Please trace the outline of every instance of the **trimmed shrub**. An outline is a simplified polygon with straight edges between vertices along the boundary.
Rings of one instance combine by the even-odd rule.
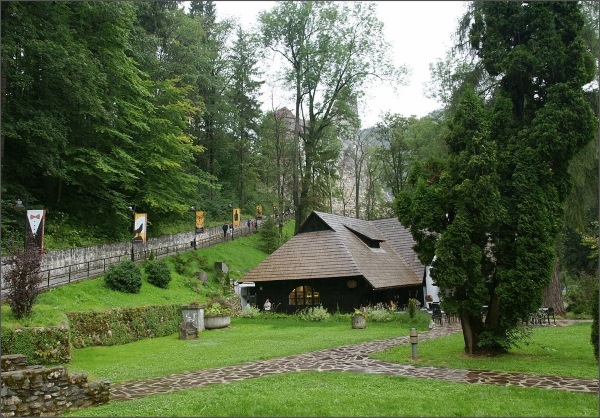
[[[139,293],[142,283],[142,276],[140,268],[133,262],[129,260],[124,260],[117,264],[109,266],[105,274],[104,279],[106,284],[110,289],[126,293]]]
[[[326,309],[321,306],[317,306],[315,307],[307,307],[297,313],[298,317],[302,320],[313,321],[323,321],[328,319],[332,316]]]
[[[21,354],[26,356],[29,364],[42,364],[46,365],[53,364],[67,363],[71,361],[71,345],[69,339],[69,329],[63,325],[58,327],[26,327],[20,328],[1,327],[1,338],[2,354]]]
[[[409,317],[411,318],[415,318],[417,311],[417,300],[413,298],[410,298],[408,302],[408,309]]]
[[[147,262],[145,266],[145,271],[147,275],[147,281],[151,284],[156,286],[160,288],[166,289],[168,285],[171,280],[171,274],[167,262],[163,260],[153,260]]]
[[[259,308],[250,306],[247,306],[242,309],[240,316],[244,318],[257,318],[262,316],[261,312]]]
[[[391,322],[394,318],[394,314],[390,311],[386,309],[372,309],[368,311],[368,316],[370,321],[377,322]]]
[[[165,305],[163,306],[152,306],[114,309],[103,311],[70,312],[66,313],[71,325],[71,335],[72,343],[75,348],[81,348],[91,346],[107,346],[123,344],[147,338],[166,336],[177,332],[182,318],[181,305]]]

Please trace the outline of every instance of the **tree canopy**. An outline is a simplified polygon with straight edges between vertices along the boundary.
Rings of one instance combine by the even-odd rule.
[[[582,88],[593,79],[596,70],[594,60],[582,37],[584,22],[580,4],[564,2],[473,2],[465,19],[465,43],[476,58],[475,65],[484,77],[463,77],[460,86],[454,90],[454,99],[450,111],[450,131],[446,139],[450,155],[444,160],[432,160],[415,168],[411,177],[412,191],[404,191],[397,203],[400,220],[411,229],[418,242],[417,249],[423,261],[432,261],[432,277],[441,289],[445,306],[460,313],[466,352],[505,351],[518,340],[518,323],[525,320],[541,306],[543,289],[549,284],[554,256],[554,243],[563,225],[564,203],[570,189],[569,165],[575,154],[595,136],[597,120]],[[482,315],[482,306],[487,306],[487,315]]]

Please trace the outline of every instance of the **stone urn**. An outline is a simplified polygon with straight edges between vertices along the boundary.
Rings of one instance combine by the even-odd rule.
[[[214,329],[225,328],[230,325],[231,321],[231,315],[221,314],[217,315],[204,315],[204,329]]]
[[[351,319],[351,324],[353,329],[362,329],[366,328],[366,323],[367,321],[365,316],[363,315],[353,315]]]

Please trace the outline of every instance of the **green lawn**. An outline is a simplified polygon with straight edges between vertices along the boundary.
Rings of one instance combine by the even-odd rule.
[[[290,373],[161,395],[155,395],[132,401],[112,402],[107,405],[75,411],[69,416],[598,416],[598,396],[542,389],[452,383],[426,379],[339,372]],[[69,372],[85,372],[92,380],[103,379],[119,382],[289,355],[297,353],[399,335],[407,335],[412,323],[369,323],[365,330],[352,330],[347,322],[306,322],[291,318],[257,319],[233,318],[231,328],[202,332],[198,340],[179,340],[176,335],[111,347],[95,347],[75,350],[73,362],[67,366]],[[589,342],[590,322],[564,327],[534,327],[530,344],[515,349],[507,355],[480,358],[462,355],[462,335],[458,334],[420,342],[418,348],[419,360],[412,360],[410,345],[405,345],[371,356],[388,361],[455,368],[483,369],[590,378],[597,378],[598,368]],[[424,324],[418,324],[422,334]]]
[[[474,416],[598,416],[598,396],[540,389],[451,383],[436,380],[342,372],[302,372],[283,374],[161,395],[154,395],[135,400],[114,402],[98,407],[77,410],[65,416],[256,416]]]
[[[363,330],[351,329],[349,316],[345,322],[334,321],[318,322],[302,321],[295,319],[254,319],[232,318],[231,326],[225,329],[202,331],[198,339],[190,340],[180,340],[176,334],[165,337],[143,340],[123,345],[107,347],[91,347],[73,350],[72,362],[65,365],[70,372],[86,373],[93,380],[107,379],[116,382],[136,380],[182,372],[236,364],[250,361],[274,358],[377,339],[408,335],[411,327],[417,327],[421,330],[426,330],[427,318],[425,314],[416,321],[401,323],[397,322],[370,324]]]
[[[593,348],[590,341],[591,327],[591,322],[584,322],[564,327],[533,327],[533,335],[529,344],[513,349],[507,354],[492,356],[469,356],[464,353],[464,341],[461,333],[438,339],[434,339],[418,345],[418,360],[413,360],[411,356],[403,347],[398,347],[382,352],[374,354],[373,357],[386,361],[427,366],[482,370],[497,370],[570,377],[589,378],[598,378],[598,365],[593,354]]]

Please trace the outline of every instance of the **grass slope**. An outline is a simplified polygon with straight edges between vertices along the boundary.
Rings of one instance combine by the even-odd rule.
[[[173,263],[172,257],[167,257],[173,277],[167,289],[162,289],[148,283],[145,277],[139,294],[127,294],[111,290],[106,287],[102,277],[89,279],[51,289],[40,294],[37,299],[30,317],[17,320],[12,313],[7,303],[1,306],[2,325],[7,326],[52,326],[66,322],[65,312],[78,311],[101,310],[120,307],[145,306],[171,304],[186,304],[194,301],[203,302],[207,296],[204,292],[197,293],[189,286],[190,278],[176,273]],[[261,239],[259,233],[194,251],[206,257],[209,277],[217,276],[213,268],[214,262],[221,261],[228,265],[231,279],[239,279],[268,255],[260,250]],[[194,250],[179,255],[185,262],[186,268],[191,272],[201,270],[193,256]],[[293,222],[288,222],[286,226],[287,233],[293,230]]]

